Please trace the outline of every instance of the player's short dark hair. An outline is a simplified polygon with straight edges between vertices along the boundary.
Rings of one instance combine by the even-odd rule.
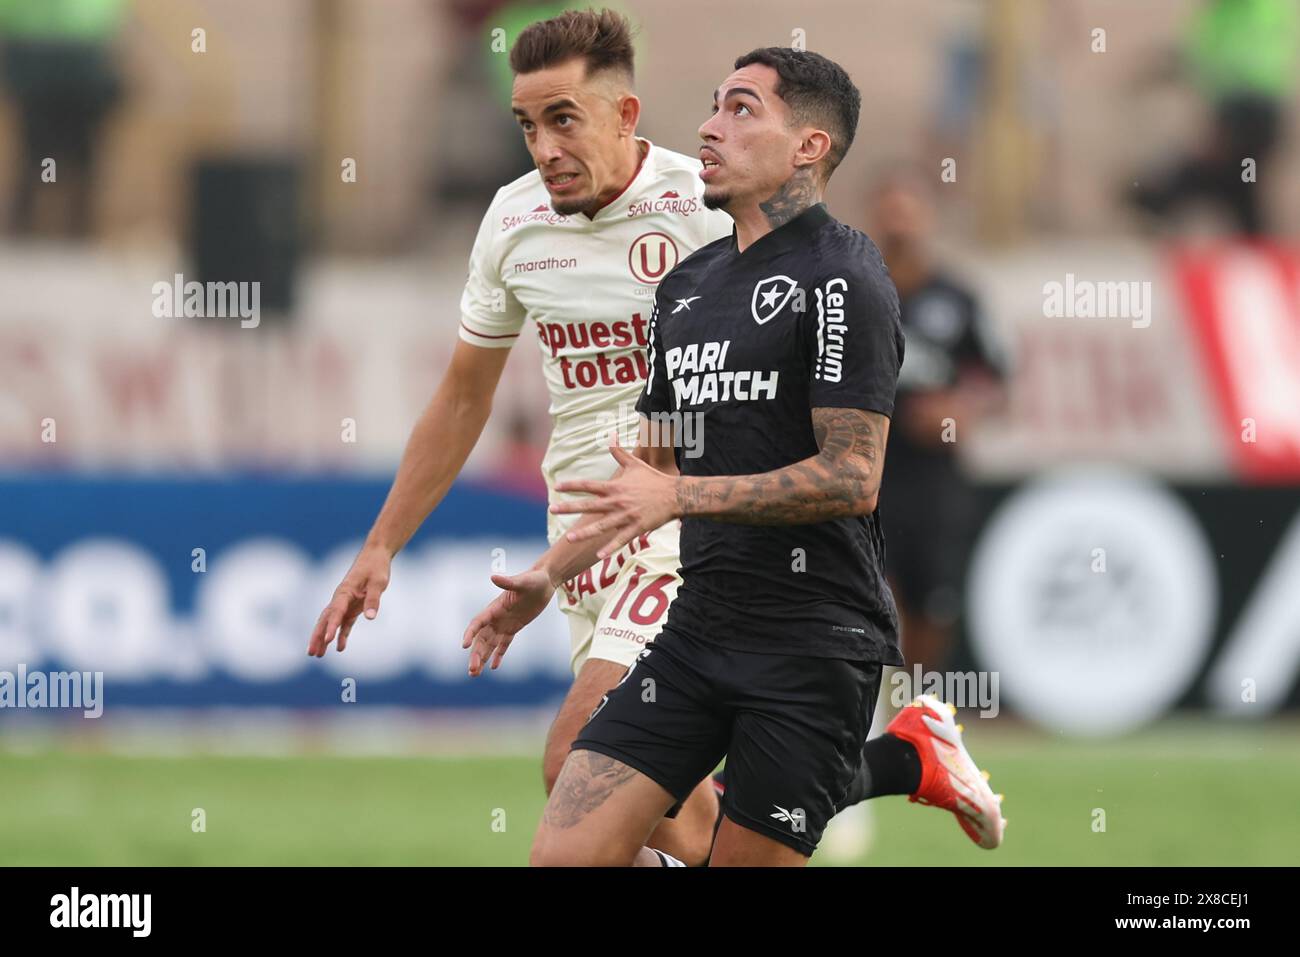
[[[585,60],[587,77],[606,70],[619,71],[631,82],[634,75],[634,55],[631,26],[626,17],[607,9],[567,11],[555,17],[530,24],[517,38],[510,52],[510,66],[515,75],[531,73],[564,63],[576,57]]]
[[[828,178],[845,156],[854,139],[860,113],[861,95],[843,68],[829,59],[817,53],[781,47],[757,48],[737,58],[734,64],[736,71],[751,64],[761,64],[772,68],[778,75],[777,95],[787,104],[796,123],[815,126],[827,132],[831,140],[830,150],[825,160],[824,178]]]

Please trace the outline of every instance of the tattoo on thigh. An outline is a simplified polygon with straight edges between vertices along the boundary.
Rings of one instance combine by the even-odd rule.
[[[590,751],[578,751],[574,760],[566,765],[554,787],[544,815],[545,822],[560,829],[572,828],[586,815],[598,808],[617,789],[627,782],[636,772],[633,768],[605,755]]]

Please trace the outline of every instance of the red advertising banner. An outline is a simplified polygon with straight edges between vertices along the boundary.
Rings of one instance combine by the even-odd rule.
[[[1185,298],[1190,328],[1214,394],[1226,442],[1239,476],[1246,481],[1276,483],[1300,479],[1300,251],[1267,244],[1178,250],[1172,260],[1179,289]]]

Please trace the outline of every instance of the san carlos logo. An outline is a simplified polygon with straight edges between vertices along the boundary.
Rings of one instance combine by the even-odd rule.
[[[653,213],[667,213],[687,217],[701,208],[698,198],[694,196],[688,196],[683,198],[677,190],[669,189],[656,199],[646,199],[630,203],[628,209],[628,218],[632,218]]]

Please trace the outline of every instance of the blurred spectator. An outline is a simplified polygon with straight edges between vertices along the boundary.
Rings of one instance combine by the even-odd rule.
[[[481,213],[481,207],[489,203],[499,187],[534,168],[517,122],[510,109],[513,81],[507,53],[519,33],[531,23],[558,15],[570,5],[560,0],[454,0],[449,8],[465,40],[453,47],[453,59],[439,95],[444,106],[437,119],[436,148],[431,174],[439,203],[464,205]]]
[[[1087,34],[1074,4],[1061,0],[1027,0],[1011,6],[986,0],[947,0],[943,7],[942,32],[936,42],[938,84],[928,126],[923,134],[922,152],[935,160],[953,158],[977,175],[959,175],[947,190],[978,206],[986,229],[1003,238],[1016,234],[1025,220],[1041,227],[1057,227],[1063,218],[1059,188],[1052,175],[1060,166],[1062,129],[1064,124],[1062,66],[1079,49],[1079,36]]]
[[[1264,171],[1280,138],[1283,112],[1295,85],[1297,61],[1300,57],[1300,9],[1295,0],[1209,0],[1192,22],[1180,66],[1189,71],[1213,112],[1212,126],[1200,148],[1165,171],[1143,181],[1132,196],[1138,207],[1164,217],[1197,200],[1214,204],[1232,220],[1238,231],[1250,237],[1267,231],[1257,183],[1243,180],[1243,160],[1254,159],[1257,180],[1263,182]]]
[[[944,33],[936,44],[939,53],[941,78],[935,110],[933,134],[937,153],[942,156],[958,156],[966,152],[977,123],[986,70],[982,4],[964,3],[945,9]]]
[[[545,501],[547,497],[547,488],[542,473],[542,462],[546,452],[548,434],[544,428],[539,430],[534,419],[525,408],[521,407],[514,410],[508,419],[507,434],[500,450],[493,462],[485,483],[496,489]]]
[[[929,244],[935,222],[930,183],[919,170],[896,165],[878,179],[872,192],[869,233],[880,248],[897,288],[906,345],[886,453],[880,505],[886,543],[886,566],[899,608],[904,652],[908,665],[940,670],[949,652],[960,612],[963,575],[977,509],[973,490],[959,468],[955,442],[1001,399],[1005,364],[972,293],[934,262]]]
[[[126,14],[126,0],[0,0],[0,79],[17,107],[20,174],[16,178],[11,222],[14,232],[21,236],[33,232],[37,222],[36,201],[42,186],[42,162],[47,158],[55,159],[58,193],[67,199],[59,232],[77,238],[90,234],[96,149],[103,122],[120,97],[122,82],[111,44]]]

